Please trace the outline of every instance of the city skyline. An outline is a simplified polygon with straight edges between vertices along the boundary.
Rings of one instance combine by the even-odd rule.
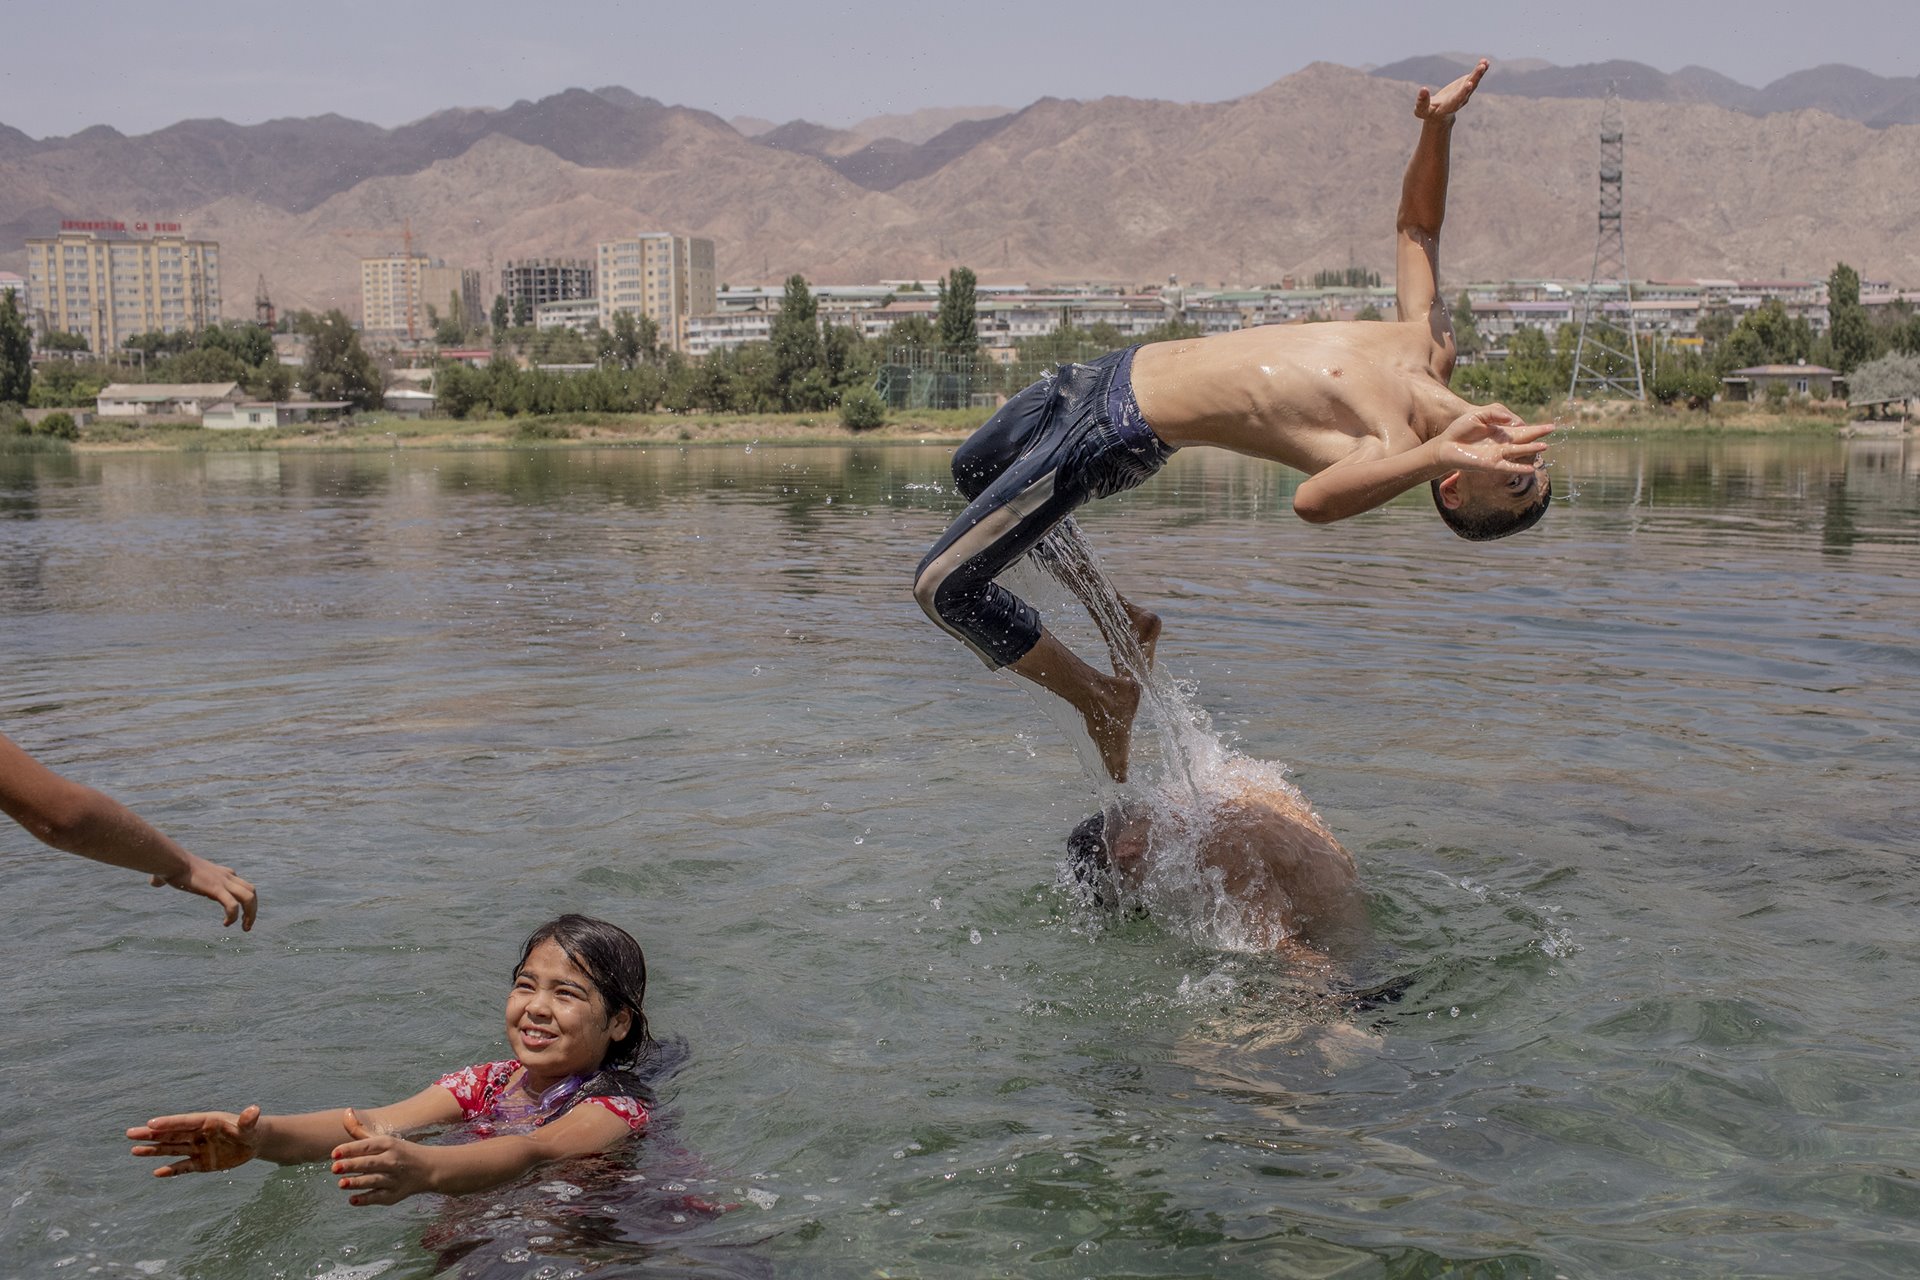
[[[1017,5],[998,0],[903,9],[869,0],[806,6],[744,0],[719,34],[705,12],[640,8],[593,0],[547,9],[548,26],[524,35],[525,8],[484,0],[456,7],[438,0],[397,7],[351,0],[327,10],[290,12],[211,0],[183,21],[181,12],[117,2],[29,8],[10,21],[17,48],[86,46],[89,74],[79,93],[69,60],[16,58],[0,75],[9,92],[0,122],[36,137],[64,136],[101,124],[135,136],[193,118],[217,117],[241,124],[333,113],[391,128],[455,106],[499,108],[564,90],[618,85],[672,105],[781,122],[798,118],[840,127],[871,117],[934,108],[996,105],[1016,110],[1046,96],[1087,99],[1111,95],[1198,102],[1243,97],[1317,60],[1372,67],[1423,54],[1462,50],[1565,65],[1625,58],[1670,71],[1697,64],[1754,87],[1825,63],[1844,63],[1884,76],[1910,76],[1920,14],[1901,0],[1841,0],[1821,6],[1814,24],[1799,7],[1720,3],[1680,6],[1621,0],[1597,14],[1590,6],[1498,0],[1465,11],[1374,1],[1304,12],[1243,0],[1199,0],[1170,23],[1167,9],[1130,0]]]

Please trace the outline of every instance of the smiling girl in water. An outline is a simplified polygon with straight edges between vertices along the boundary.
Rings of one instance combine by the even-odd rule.
[[[364,1111],[348,1108],[286,1116],[263,1115],[256,1104],[239,1113],[203,1112],[158,1117],[126,1131],[136,1157],[181,1157],[153,1171],[157,1177],[230,1169],[257,1157],[285,1165],[328,1159],[352,1205],[392,1204],[422,1191],[456,1195],[497,1187],[548,1161],[599,1153],[647,1126],[650,1092],[632,1072],[653,1043],[643,1010],[647,968],[641,948],[628,933],[605,921],[569,914],[539,927],[524,945],[506,1004],[506,1031],[513,1059],[466,1067],[403,1101]],[[426,1145],[398,1136],[404,1132],[464,1122],[475,1139],[459,1145]]]

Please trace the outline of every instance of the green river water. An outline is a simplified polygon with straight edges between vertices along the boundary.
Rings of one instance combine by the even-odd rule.
[[[1920,1271],[1920,445],[1806,438],[1579,440],[1556,447],[1557,508],[1531,534],[1488,546],[1454,540],[1419,495],[1328,529],[1294,520],[1287,472],[1228,456],[1181,455],[1150,484],[1082,515],[1114,582],[1166,617],[1160,664],[1209,742],[1286,767],[1361,864],[1374,941],[1344,960],[1356,981],[1408,980],[1400,1002],[1356,1016],[1306,998],[1299,975],[1181,918],[1102,923],[1060,887],[1064,835],[1101,797],[1044,708],[924,621],[908,590],[918,556],[957,510],[942,448],[905,445],[0,458],[0,730],[262,886],[257,930],[221,932],[212,907],[0,829],[0,957],[12,1092],[0,1193],[0,1275],[41,1277],[1090,1276],[1909,1276]],[[652,1024],[688,1043],[651,1135],[615,1159],[549,1167],[496,1194],[355,1210],[319,1167],[152,1180],[120,1131],[167,1110],[380,1104],[505,1050],[500,1016],[519,939],[566,909],[618,920],[648,948]]]

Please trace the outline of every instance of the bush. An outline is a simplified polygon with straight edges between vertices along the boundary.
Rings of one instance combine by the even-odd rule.
[[[572,430],[567,426],[555,421],[544,419],[527,419],[517,424],[514,433],[514,439],[531,441],[546,440],[568,440],[574,438]]]
[[[886,407],[879,394],[870,388],[860,387],[849,391],[842,397],[839,412],[842,425],[853,432],[876,429],[886,422]]]
[[[80,438],[80,431],[72,415],[64,411],[56,411],[41,418],[34,428],[35,435],[71,442]]]

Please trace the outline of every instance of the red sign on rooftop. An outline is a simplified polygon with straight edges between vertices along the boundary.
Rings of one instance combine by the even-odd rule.
[[[136,220],[131,223],[116,219],[63,219],[60,224],[60,231],[125,233],[129,231],[139,233],[182,233],[182,224],[177,222]]]

